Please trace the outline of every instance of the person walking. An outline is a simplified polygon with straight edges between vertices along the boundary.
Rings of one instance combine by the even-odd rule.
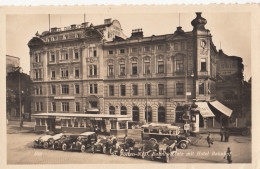
[[[225,142],[229,142],[229,138],[230,134],[229,131],[226,131],[224,132]]]
[[[207,140],[209,148],[211,147],[211,143],[213,146],[213,140],[210,134],[210,132],[207,137]]]
[[[227,149],[226,155],[224,156],[224,160],[226,158],[228,163],[230,163],[228,164],[232,163],[232,160],[231,155],[232,153],[229,146]]]
[[[221,142],[223,141],[224,133],[224,127],[222,126],[220,130]]]

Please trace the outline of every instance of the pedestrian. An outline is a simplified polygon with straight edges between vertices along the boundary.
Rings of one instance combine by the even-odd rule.
[[[230,134],[229,131],[226,131],[224,132],[225,142],[229,142],[229,138]]]
[[[230,149],[230,147],[227,148],[226,156],[225,154],[224,159],[227,158],[227,161],[229,164],[232,163],[231,155],[232,153]]]
[[[221,142],[223,141],[224,133],[224,127],[222,126],[220,130]]]
[[[208,146],[211,147],[211,143],[213,146],[213,140],[210,134],[210,132],[207,137]]]

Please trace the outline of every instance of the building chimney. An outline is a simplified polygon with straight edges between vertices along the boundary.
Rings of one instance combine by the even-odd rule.
[[[104,24],[111,24],[112,23],[112,19],[110,18],[106,19],[104,19]]]
[[[72,24],[74,25],[71,25],[71,29],[76,29],[76,24]]]
[[[51,27],[51,32],[57,32],[57,27],[53,27],[52,29]]]
[[[82,24],[83,29],[84,28],[88,27],[89,22],[85,22],[83,23]]]
[[[132,30],[132,34],[130,38],[131,39],[136,39],[143,38],[143,33],[142,29],[134,29]]]

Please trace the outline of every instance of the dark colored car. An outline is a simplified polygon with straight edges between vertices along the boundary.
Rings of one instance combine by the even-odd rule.
[[[55,140],[59,140],[63,135],[62,133],[54,135],[54,132],[53,135],[46,135],[39,138],[35,140],[34,141],[34,148],[42,148],[42,147],[46,149],[52,146]]]
[[[64,151],[66,151],[73,142],[76,142],[79,135],[74,135],[66,134],[62,136],[61,139],[58,140],[54,142],[53,147],[54,150],[61,149]]]
[[[70,147],[71,150],[75,150],[79,151],[80,150],[81,152],[85,152],[87,148],[91,147],[97,140],[97,137],[95,132],[87,132],[80,134],[77,138],[76,142],[72,142],[69,147]]]
[[[108,149],[111,155],[112,153],[113,155],[113,151],[116,149],[117,139],[113,136],[107,136],[109,137],[99,138],[97,141],[92,147],[92,153],[99,152],[104,153],[104,155],[107,151]]]
[[[167,137],[163,138],[162,141],[163,142],[167,141],[170,142],[167,144],[171,144],[170,143],[173,144],[173,142],[177,141],[176,142],[176,146],[177,146],[182,149],[184,149],[188,148],[189,144],[190,146],[191,140],[189,138],[181,135],[176,135],[178,136],[175,136],[170,139]]]

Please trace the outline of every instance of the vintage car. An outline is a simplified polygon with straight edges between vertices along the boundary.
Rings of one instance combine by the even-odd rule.
[[[142,139],[148,139],[153,138],[157,140],[162,140],[166,138],[173,141],[176,140],[179,147],[183,149],[186,149],[190,143],[190,141],[187,137],[180,135],[180,127],[176,126],[172,126],[171,124],[164,124],[150,123],[152,124],[144,125],[143,125],[141,129]]]
[[[174,144],[172,143],[176,142],[176,146],[177,146],[182,149],[184,149],[189,148],[187,147],[191,144],[191,140],[187,137],[180,135],[176,135],[178,136],[173,137],[170,139],[167,137],[163,138],[162,141],[163,142],[167,142],[168,146],[170,144]]]
[[[109,149],[110,154],[113,154],[113,152],[115,149],[119,149],[118,148],[114,146],[117,144],[117,140],[116,137],[112,136],[107,136],[109,137],[99,138],[97,141],[92,147],[92,153],[99,152],[103,153],[105,154]]]
[[[71,150],[78,150],[78,151],[80,150],[81,152],[85,152],[87,148],[91,147],[97,140],[97,136],[95,132],[87,132],[80,134],[77,138],[76,142],[72,142],[69,147],[70,147]]]
[[[156,159],[160,159],[166,162],[167,164],[169,161],[171,156],[175,154],[177,152],[176,143],[178,141],[174,141],[173,144],[170,145],[165,143],[166,142],[162,142],[162,144],[159,144],[156,139],[152,139],[154,138],[150,139],[148,143],[146,144],[145,144],[144,148],[145,156],[149,156],[152,161]]]
[[[38,147],[42,147],[46,149],[52,146],[54,142],[55,141],[59,139],[63,136],[63,133],[59,133],[61,134],[51,135],[46,135],[41,137],[36,140],[34,140],[34,148]]]
[[[64,134],[61,138],[61,139],[55,141],[52,147],[54,150],[61,149],[64,151],[68,150],[68,149],[71,144],[71,143],[76,142],[79,135],[71,134]]]

